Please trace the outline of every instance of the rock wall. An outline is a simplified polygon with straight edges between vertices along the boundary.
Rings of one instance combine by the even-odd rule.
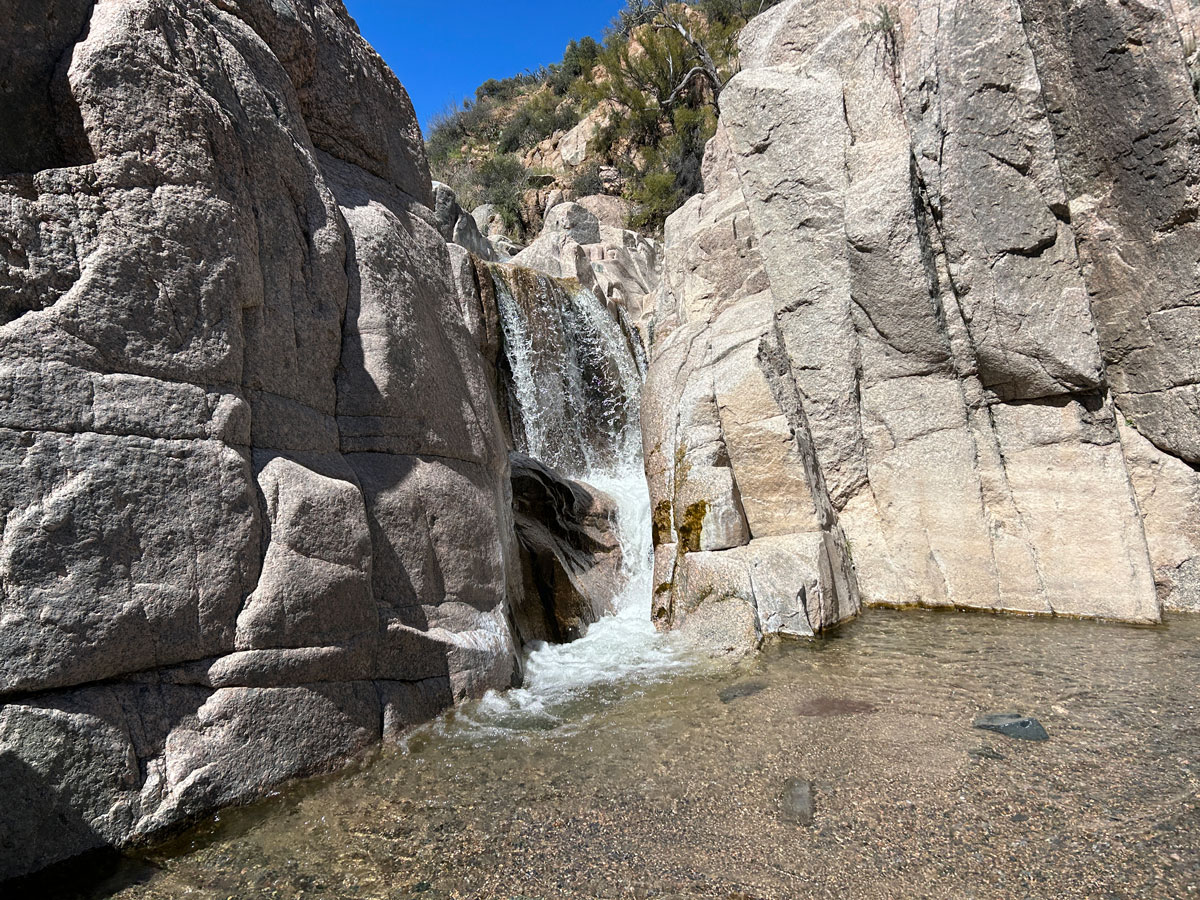
[[[491,384],[458,305],[417,124],[403,87],[362,39],[339,0],[55,0],[54,4],[15,3],[15,26],[1,35],[0,260],[0,789],[0,879],[94,847],[142,839],[296,775],[324,768],[462,698],[509,685],[519,674],[507,600],[521,591],[507,455]]]
[[[670,219],[645,405],[647,464],[658,515],[657,618],[665,626],[743,620],[763,632],[814,630],[866,604],[954,606],[1156,622],[1161,608],[1194,608],[1198,584],[1196,410],[1197,182],[1197,113],[1176,21],[1167,0],[1133,4],[908,0],[885,6],[852,0],[789,0],[751,22],[741,37],[742,72],[723,90],[719,131],[706,154],[705,192]],[[768,559],[765,549],[784,540],[799,543],[787,562]],[[805,616],[778,615],[780,595]]]

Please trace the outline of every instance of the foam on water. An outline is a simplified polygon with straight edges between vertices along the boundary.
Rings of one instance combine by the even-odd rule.
[[[650,620],[653,563],[648,493],[641,467],[614,474],[595,473],[591,483],[613,496],[618,502],[620,538],[625,561],[624,584],[614,603],[615,613],[594,623],[583,637],[568,644],[540,644],[527,655],[524,686],[503,693],[491,692],[478,703],[464,708],[444,723],[450,729],[501,736],[521,731],[559,729],[570,732],[586,724],[591,710],[647,683],[659,680],[688,666],[688,660],[669,635],[657,633]]]
[[[476,704],[465,706],[442,722],[441,728],[474,736],[536,730],[579,728],[588,719],[588,709],[677,671],[689,664],[670,636],[659,634],[651,623],[653,560],[650,500],[642,464],[639,402],[643,369],[618,319],[591,291],[567,291],[554,282],[539,277],[538,302],[559,304],[553,318],[562,323],[565,339],[552,360],[540,355],[523,305],[517,301],[503,275],[496,276],[497,293],[523,438],[519,440],[522,450],[611,495],[618,507],[617,529],[623,555],[623,580],[613,604],[615,613],[593,624],[582,638],[567,644],[534,646],[527,655],[523,687],[502,693],[492,692]],[[581,453],[567,456],[554,442],[556,434],[584,442]],[[555,429],[553,419],[565,415],[576,418]]]

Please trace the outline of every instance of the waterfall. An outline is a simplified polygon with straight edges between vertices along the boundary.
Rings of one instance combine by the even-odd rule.
[[[526,269],[510,266],[495,266],[493,274],[508,366],[511,373],[510,419],[516,448],[572,477],[584,481],[641,463],[640,395],[644,369],[640,340],[622,321],[619,310],[611,310],[593,291]]]
[[[643,468],[640,422],[640,396],[646,365],[640,339],[620,310],[611,308],[593,292],[573,283],[511,265],[494,265],[492,271],[508,372],[508,412],[515,448],[607,493],[617,504],[617,530],[623,554],[623,582],[613,604],[615,613],[593,624],[582,638],[568,644],[535,646],[527,660],[524,687],[487,697],[477,709],[462,716],[473,729],[510,731],[530,727],[556,727],[563,704],[587,698],[596,691],[659,677],[683,664],[670,639],[655,632],[650,619],[653,567],[649,495]]]

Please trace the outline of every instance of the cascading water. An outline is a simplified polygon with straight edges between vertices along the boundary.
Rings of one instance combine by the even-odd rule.
[[[669,638],[655,632],[650,620],[653,562],[649,496],[643,469],[640,423],[640,394],[646,367],[640,343],[626,322],[591,291],[526,269],[505,265],[492,268],[509,370],[509,417],[517,449],[610,495],[617,503],[617,529],[623,555],[622,584],[613,604],[615,613],[593,624],[582,638],[570,643],[538,645],[528,656],[523,688],[492,695],[458,718],[475,729],[504,731],[562,726],[558,713],[566,704],[612,688],[662,676],[684,664]]]

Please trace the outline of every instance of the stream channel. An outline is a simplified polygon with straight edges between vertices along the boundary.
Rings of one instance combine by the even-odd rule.
[[[532,650],[523,688],[461,706],[338,775],[297,784],[253,806],[224,812],[167,845],[124,860],[71,896],[128,900],[279,898],[418,898],[701,897],[773,900],[788,898],[1200,897],[1200,619],[1179,617],[1154,630],[1084,622],[941,612],[871,611],[825,638],[776,645],[731,670],[692,658],[649,625],[651,534],[636,409],[644,365],[624,329],[595,297],[531,275],[524,291],[497,279],[519,448],[611,494],[618,503],[626,579],[615,610],[575,643]],[[979,715],[1007,711],[1037,716],[1050,740],[1029,743],[971,727]]]

